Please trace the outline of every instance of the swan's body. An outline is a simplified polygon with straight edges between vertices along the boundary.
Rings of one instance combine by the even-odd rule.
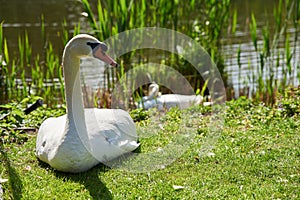
[[[188,108],[193,105],[197,105],[201,103],[203,100],[202,96],[198,95],[190,95],[170,94],[164,94],[153,99],[149,99],[143,102],[144,101],[140,102],[139,101],[138,108],[143,108],[147,110],[148,109],[152,108],[156,108],[159,110],[168,109],[172,107],[177,107],[181,109],[185,109]]]
[[[159,87],[156,83],[152,83],[149,87],[149,89],[148,96],[143,97],[141,101],[139,102],[137,107],[140,108],[148,109],[152,108],[156,108],[159,110],[168,109],[172,107],[178,107],[182,109],[188,108],[193,105],[197,105],[203,102],[203,97],[200,95],[191,95],[171,94],[167,94],[161,95],[159,92]]]
[[[80,58],[84,56],[94,56],[113,66],[117,65],[113,60],[104,53],[106,46],[91,36],[82,34],[71,39],[65,48],[63,58],[63,64],[65,83],[65,89],[67,109],[67,114],[56,118],[50,118],[44,121],[39,129],[36,144],[36,153],[39,159],[47,163],[54,168],[60,171],[77,173],[88,170],[100,162],[104,163],[120,156],[128,152],[132,151],[138,147],[136,129],[133,121],[128,113],[122,110],[116,109],[83,109],[83,105],[79,73],[79,68]]]

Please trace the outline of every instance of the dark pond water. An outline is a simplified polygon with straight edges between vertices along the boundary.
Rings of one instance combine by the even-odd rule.
[[[65,19],[66,23],[65,28],[69,31],[73,30],[78,21],[82,22],[80,27],[84,30],[88,25],[87,19],[82,15],[83,9],[79,1],[65,0],[49,0],[45,1],[37,0],[0,0],[0,22],[3,21],[3,27],[4,35],[7,39],[8,45],[11,51],[17,50],[18,40],[19,35],[27,31],[34,52],[42,50],[44,44],[41,35],[41,20],[43,15],[47,38],[53,42],[55,51],[61,54],[63,48],[62,43],[62,24]],[[226,71],[228,74],[228,83],[232,85],[237,95],[239,87],[256,87],[249,79],[249,73],[253,76],[257,73],[255,64],[258,58],[251,41],[249,30],[249,24],[251,13],[255,14],[258,25],[258,27],[263,27],[269,20],[271,27],[274,22],[273,15],[273,8],[278,4],[278,0],[232,0],[232,8],[236,8],[238,12],[238,21],[236,34],[227,36],[223,40],[224,46],[222,50],[225,56]],[[299,64],[300,45],[299,41],[291,44],[291,47],[296,47],[294,51],[297,56],[292,58],[293,68],[293,73],[291,78],[293,84],[299,84],[297,77],[298,73],[297,67]],[[86,71],[86,77],[90,82],[91,85],[98,85],[102,83],[97,74],[103,73],[104,69],[102,68],[97,71],[87,68]],[[242,49],[240,66],[237,62],[237,52],[238,48]],[[281,69],[277,69],[276,79],[281,79],[283,76]],[[293,28],[289,28],[290,35],[291,39],[295,33],[300,31]],[[269,73],[268,69],[264,75],[264,79],[268,79]],[[280,51],[284,51],[283,47],[279,47],[278,51],[280,56]],[[268,65],[272,66],[272,61],[269,62]],[[280,62],[285,62],[283,57]],[[94,0],[91,3],[95,3],[98,1]],[[251,65],[248,64],[251,60]]]
[[[3,29],[4,35],[7,39],[8,45],[12,50],[10,51],[17,50],[18,45],[17,41],[19,35],[23,35],[26,29],[28,33],[29,38],[32,43],[33,51],[38,51],[42,48],[44,44],[41,35],[41,25],[42,17],[43,15],[45,27],[47,37],[56,45],[62,45],[61,33],[63,21],[66,20],[67,29],[71,31],[80,19],[83,19],[82,14],[81,16],[82,10],[81,3],[77,1],[67,0],[52,0],[46,1],[42,0],[0,0],[0,21],[3,21]],[[55,46],[57,50],[62,48],[62,46]]]

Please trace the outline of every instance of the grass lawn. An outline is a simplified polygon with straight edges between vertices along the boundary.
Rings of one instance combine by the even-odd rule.
[[[57,172],[44,163],[39,162],[35,156],[35,132],[16,133],[14,141],[9,135],[5,135],[4,130],[12,130],[1,126],[2,140],[0,170],[0,178],[3,190],[3,199],[139,199],[287,199],[300,199],[300,131],[299,104],[296,108],[288,104],[283,104],[283,108],[278,110],[278,106],[270,107],[254,103],[244,98],[226,103],[226,110],[222,114],[224,121],[222,132],[213,149],[201,156],[199,153],[209,133],[209,125],[210,109],[201,107],[193,108],[193,112],[203,113],[202,117],[192,120],[193,126],[198,127],[190,135],[192,139],[182,155],[177,158],[170,164],[161,169],[143,173],[135,173],[99,165],[84,173],[72,174]],[[156,151],[175,141],[170,141],[171,136],[177,134],[178,126],[188,113],[173,109],[162,117],[163,126],[154,136],[141,138],[141,153]],[[38,128],[38,123],[32,121],[37,115],[41,115],[41,108],[25,119],[27,124]],[[146,129],[152,128],[150,118],[136,123]],[[135,118],[141,115],[135,113]]]

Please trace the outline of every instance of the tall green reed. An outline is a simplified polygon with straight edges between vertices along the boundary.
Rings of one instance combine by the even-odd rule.
[[[3,74],[2,72],[2,68],[4,64],[5,66],[5,62],[2,54],[3,40],[3,30],[2,25],[3,27],[3,22],[1,22],[0,25],[0,78],[2,79]],[[2,81],[0,81],[0,91],[2,94],[2,89],[3,85]]]
[[[20,100],[31,95],[43,96],[46,103],[53,105],[62,101],[55,99],[55,94],[60,90],[61,94],[58,99],[62,98],[63,89],[58,90],[57,86],[55,83],[58,77],[61,86],[63,82],[62,73],[60,67],[60,56],[55,53],[53,49],[52,43],[48,41],[44,24],[44,19],[42,15],[41,20],[41,36],[44,41],[46,49],[34,55],[33,55],[28,33],[26,31],[18,36],[17,45],[17,52],[10,52],[6,39],[3,33],[2,23],[0,23],[0,61],[1,97],[0,101],[3,103],[7,102],[13,99]],[[13,56],[9,55],[12,53]]]
[[[0,24],[0,50],[1,60],[2,58],[2,52],[3,50],[2,51],[3,45],[3,38],[4,40],[3,35],[3,22],[4,24],[3,20]]]
[[[274,29],[270,24],[273,22],[265,21],[263,28],[258,28],[255,15],[251,13],[251,20],[249,24],[250,31],[250,35],[256,58],[256,62],[251,61],[248,65],[251,65],[250,70],[252,74],[251,78],[247,78],[252,82],[254,90],[252,92],[255,99],[264,101],[264,102],[272,104],[276,101],[276,92],[284,92],[285,88],[294,83],[293,76],[297,64],[291,62],[293,57],[295,57],[296,49],[295,45],[291,48],[291,42],[296,44],[296,40],[298,33],[295,33],[294,40],[289,36],[288,27],[289,29],[293,24],[293,28],[297,28],[299,22],[295,23],[295,19],[299,19],[297,13],[299,2],[296,0],[289,0],[284,2],[280,0],[277,6],[273,8],[274,22]],[[241,53],[238,49],[237,55],[238,63],[240,58]],[[278,74],[282,74],[282,80],[279,79]],[[292,20],[292,16],[294,16],[294,20]],[[285,50],[281,50],[282,47]]]
[[[10,75],[8,68],[9,62],[10,64],[10,59],[8,51],[8,47],[6,38],[3,35],[3,23],[5,22],[1,22],[0,25],[0,46],[2,47],[0,50],[1,54],[0,55],[1,56],[0,69],[1,75],[0,73],[1,83],[1,99],[3,99],[7,98],[7,94],[11,92],[7,86],[13,85],[13,84],[9,77]],[[12,73],[11,75],[13,79],[14,77],[14,73]]]
[[[29,40],[27,31],[25,31],[23,38],[20,34],[18,38],[19,55],[19,59],[18,68],[19,68],[17,74],[20,74],[21,83],[20,87],[22,91],[20,95],[21,96],[26,96],[29,92],[28,88],[27,79],[28,78],[26,72],[30,67],[31,65],[32,49],[29,43]]]
[[[221,1],[207,0],[185,2],[176,0],[150,0],[152,1],[142,0],[137,1],[129,0],[122,0],[118,3],[111,2],[99,1],[96,8],[91,6],[87,0],[82,1],[84,9],[87,14],[87,18],[95,35],[102,40],[106,39],[113,35],[130,29],[153,26],[168,28],[182,32],[194,38],[208,51],[213,58],[223,75],[224,69],[223,59],[219,50],[221,38],[228,21],[230,0]],[[157,52],[165,57],[159,62],[172,66],[177,70],[191,79],[195,87],[199,87],[204,84],[200,75],[189,63],[179,58],[179,56],[165,52]],[[146,50],[138,50],[140,51],[131,52],[121,57],[121,63],[123,63],[126,71],[132,66],[132,58],[142,57],[147,59],[139,59],[147,62],[149,55]]]

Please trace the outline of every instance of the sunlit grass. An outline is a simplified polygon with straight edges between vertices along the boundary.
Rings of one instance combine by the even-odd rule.
[[[99,165],[87,172],[78,174],[70,174],[58,172],[47,165],[38,161],[34,154],[36,133],[32,132],[19,133],[28,139],[20,144],[6,141],[1,146],[0,178],[9,180],[1,184],[4,189],[4,199],[119,199],[241,199],[298,199],[300,195],[299,189],[300,167],[300,150],[299,146],[300,135],[299,107],[292,106],[291,101],[300,106],[297,92],[291,92],[295,96],[290,99],[285,97],[279,104],[273,107],[268,107],[262,104],[256,104],[245,98],[228,102],[224,114],[224,124],[222,133],[214,147],[206,156],[199,156],[199,152],[208,133],[210,110],[204,107],[192,108],[193,112],[203,113],[202,117],[193,121],[193,125],[197,127],[196,131],[190,133],[193,138],[185,152],[173,162],[162,169],[144,173],[133,173]],[[149,151],[153,152],[166,146],[176,133],[178,122],[185,117],[185,112],[173,109],[166,114],[162,116],[160,121],[164,129],[158,128],[156,134],[150,137],[140,139],[141,145],[140,154]],[[142,113],[145,111],[135,111],[133,117],[136,121],[141,117],[142,121],[136,122],[150,132],[154,131],[152,124],[147,122],[151,113]],[[46,113],[40,108],[24,118],[26,122],[23,126],[38,127],[41,120],[29,120],[33,117],[37,119]],[[60,115],[60,112],[53,112],[49,111],[48,115]],[[2,125],[0,129],[5,129]]]

